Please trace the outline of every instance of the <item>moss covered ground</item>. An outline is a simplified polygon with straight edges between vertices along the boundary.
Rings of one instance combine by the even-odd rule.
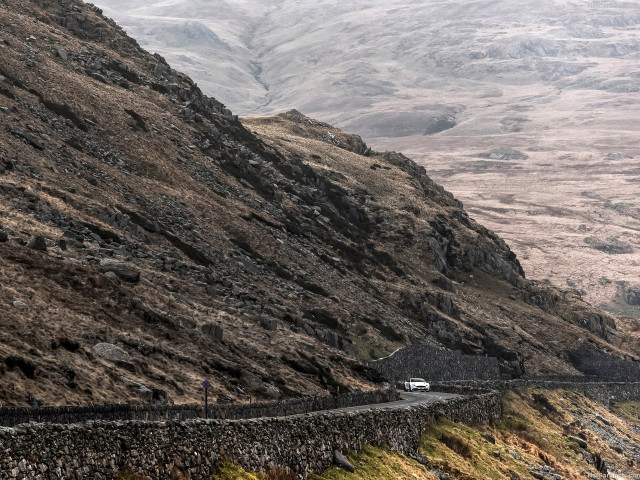
[[[630,423],[634,425],[640,426],[640,402],[624,402],[620,403],[617,403],[612,406],[612,411]]]
[[[368,446],[360,452],[349,455],[349,459],[356,469],[354,474],[334,466],[321,476],[313,476],[310,480],[378,480],[387,479],[410,480],[438,480],[436,476],[430,473],[430,469],[422,465],[416,461],[396,452],[391,452]]]

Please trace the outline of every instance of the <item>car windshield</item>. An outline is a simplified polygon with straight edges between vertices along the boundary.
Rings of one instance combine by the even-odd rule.
[[[416,383],[421,382],[426,383],[424,379],[420,378],[411,378],[410,381]]]

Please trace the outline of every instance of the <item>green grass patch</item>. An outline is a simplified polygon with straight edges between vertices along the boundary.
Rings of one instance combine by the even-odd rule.
[[[428,469],[416,461],[396,452],[390,452],[369,446],[365,446],[361,452],[349,454],[348,458],[357,471],[350,473],[337,467],[332,467],[321,476],[310,476],[309,480],[426,480],[438,480],[433,474],[429,473]]]
[[[617,403],[617,401],[611,408],[612,412],[626,420],[636,425],[640,425],[640,402],[623,402]]]

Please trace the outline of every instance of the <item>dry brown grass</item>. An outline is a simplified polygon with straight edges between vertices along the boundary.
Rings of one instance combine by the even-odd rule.
[[[443,432],[441,435],[440,440],[450,449],[457,454],[465,458],[470,459],[472,458],[473,450],[469,443],[462,438],[454,434],[446,432]]]
[[[264,480],[298,480],[298,476],[291,469],[282,467],[277,467],[273,466],[269,468],[264,476]]]
[[[116,477],[117,480],[145,480],[145,477],[135,473],[133,469],[129,466],[121,469],[117,472]]]

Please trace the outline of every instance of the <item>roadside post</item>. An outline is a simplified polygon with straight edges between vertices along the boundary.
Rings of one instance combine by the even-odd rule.
[[[208,419],[208,389],[211,385],[211,384],[208,380],[204,380],[202,384],[205,393],[204,398],[205,407],[204,409],[205,415],[205,419]]]

